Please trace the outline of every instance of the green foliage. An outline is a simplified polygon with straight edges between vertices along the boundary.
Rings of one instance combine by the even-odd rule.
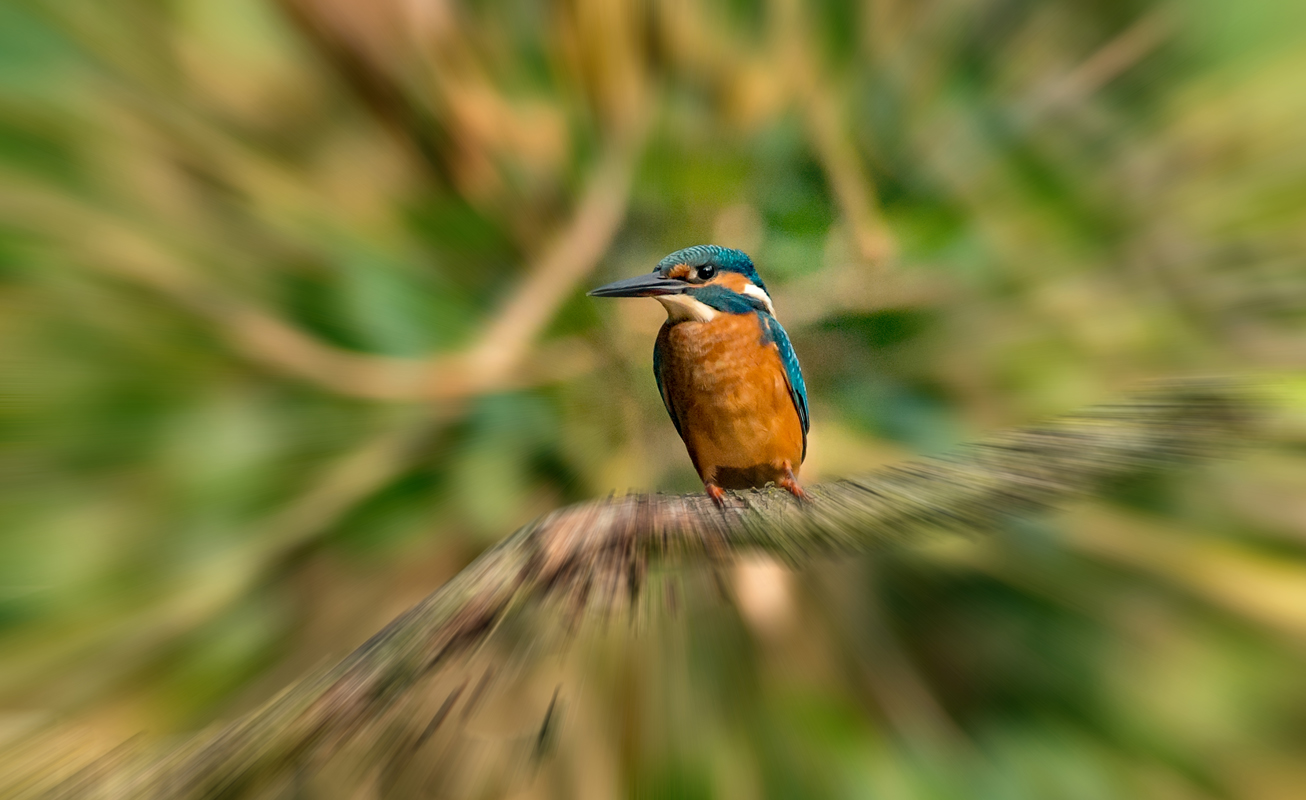
[[[312,0],[42,3],[0,1],[0,716],[35,709],[80,716],[102,738],[183,731],[250,707],[299,670],[345,651],[519,524],[560,505],[620,490],[687,490],[696,484],[648,369],[659,309],[583,298],[587,286],[650,268],[667,251],[707,241],[746,248],[759,264],[806,371],[814,418],[806,483],[862,470],[909,453],[941,453],[976,434],[1104,399],[1139,378],[1239,369],[1300,370],[1306,346],[1306,112],[1303,4],[1287,0],[1224,3],[824,0],[818,3],[329,3]],[[1292,797],[1304,781],[1306,699],[1298,686],[1306,623],[1306,550],[1301,510],[1306,454],[1299,420],[1244,465],[1102,487],[1105,500],[994,539],[884,554],[856,575],[822,576],[817,566],[781,580],[779,622],[701,591],[684,599],[688,641],[663,666],[684,671],[662,699],[613,690],[586,724],[627,737],[592,736],[562,757],[602,762],[603,791],[635,797]],[[513,368],[462,393],[457,360],[478,349],[520,287],[543,269],[623,147],[634,182],[599,205],[628,209],[615,237],[577,224],[603,257],[563,284]],[[377,373],[396,367],[441,377],[423,390],[386,389]],[[1306,389],[1289,377],[1283,405],[1301,416]],[[670,731],[647,708],[663,700],[682,709]],[[663,746],[691,724],[698,748]]]

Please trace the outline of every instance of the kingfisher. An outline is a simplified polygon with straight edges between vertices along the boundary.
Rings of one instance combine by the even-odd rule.
[[[655,297],[668,313],[656,339],[652,366],[661,398],[708,493],[719,505],[724,503],[724,489],[758,488],[772,482],[804,501],[808,497],[796,479],[806,454],[809,416],[805,382],[789,337],[775,316],[774,305],[750,257],[742,251],[714,245],[698,245],[676,251],[661,260],[651,273],[611,283],[588,292],[597,297]]]

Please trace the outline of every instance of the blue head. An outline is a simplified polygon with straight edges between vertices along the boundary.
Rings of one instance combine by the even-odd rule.
[[[609,297],[654,297],[662,301],[672,319],[706,319],[712,316],[711,311],[734,313],[750,313],[758,310],[773,315],[773,307],[765,286],[748,255],[739,250],[712,245],[697,245],[676,251],[662,259],[651,273],[605,285],[589,292],[590,296]]]
[[[654,271],[667,277],[680,265],[686,266],[696,273],[701,274],[705,269],[709,271],[708,280],[712,279],[710,274],[733,273],[743,276],[750,283],[766,293],[766,289],[749,256],[742,251],[715,245],[695,245],[674,252],[660,261]]]

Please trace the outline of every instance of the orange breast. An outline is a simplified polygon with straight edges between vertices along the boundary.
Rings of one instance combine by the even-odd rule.
[[[690,455],[701,478],[728,488],[749,488],[780,479],[788,468],[797,474],[803,458],[803,434],[800,419],[790,396],[783,366],[774,344],[763,344],[759,318],[754,314],[721,314],[709,322],[686,322],[664,325],[658,337],[662,385]]]

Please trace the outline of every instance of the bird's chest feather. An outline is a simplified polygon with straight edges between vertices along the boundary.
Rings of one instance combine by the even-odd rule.
[[[696,462],[732,463],[737,461],[749,464],[784,457],[801,464],[801,427],[789,393],[782,362],[773,343],[764,341],[758,315],[723,315],[706,322],[683,322],[664,326],[658,340],[663,386],[684,438]]]
[[[695,466],[703,480],[728,488],[745,488],[792,476],[804,459],[805,439],[800,416],[789,391],[787,376],[776,343],[763,336],[760,318],[755,314],[723,314],[706,321],[667,322],[658,336],[656,360],[663,396]]]
[[[710,406],[721,412],[741,412],[755,410],[759,402],[773,395],[777,386],[783,388],[783,368],[773,345],[764,343],[759,319],[755,314],[739,315],[723,314],[708,322],[684,322],[664,327],[658,342],[665,365],[664,378],[669,387],[686,406]]]

